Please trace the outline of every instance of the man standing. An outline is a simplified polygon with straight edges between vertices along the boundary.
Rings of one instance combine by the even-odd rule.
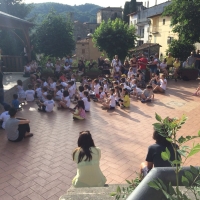
[[[174,59],[172,56],[173,55],[169,52],[167,57],[166,58],[166,62],[167,60],[166,65],[167,63],[167,68],[166,68],[169,72],[170,67],[173,67]]]
[[[139,59],[138,60],[139,70],[141,70],[144,74],[145,75],[147,65],[148,61],[144,54],[141,55],[143,56]]]

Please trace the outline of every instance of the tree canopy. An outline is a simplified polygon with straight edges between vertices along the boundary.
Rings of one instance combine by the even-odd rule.
[[[130,2],[125,2],[123,14],[123,20],[124,22],[129,23],[129,16],[126,15],[130,14]]]
[[[137,4],[136,0],[131,0],[130,3],[130,13],[136,12],[137,10]]]
[[[114,55],[118,55],[121,60],[122,60],[127,56],[128,52],[128,50],[134,47],[135,45],[136,38],[135,29],[133,26],[130,26],[126,23],[120,19],[116,18],[114,21],[108,20],[108,22],[103,21],[100,25],[95,31],[93,36],[93,40],[95,44],[99,49],[101,51],[105,51],[109,58],[112,59]]]
[[[61,57],[66,55],[67,54],[71,54],[72,50],[74,50],[75,44],[74,40],[73,39],[73,32],[72,25],[70,21],[71,20],[67,20],[60,15],[52,11],[51,11],[41,24],[41,25],[38,26],[34,35],[34,43],[36,47],[37,52],[42,53],[49,56],[56,57]]]
[[[163,15],[172,17],[171,24],[174,28],[173,29],[174,32],[179,34],[179,36],[180,40],[185,41],[186,41],[193,44],[193,43],[200,42],[200,25],[199,27],[200,21],[200,1],[198,0],[172,0],[172,3],[168,6],[166,7],[164,12]]]

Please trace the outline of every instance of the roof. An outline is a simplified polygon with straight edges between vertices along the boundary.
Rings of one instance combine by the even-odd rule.
[[[122,11],[124,10],[120,7],[105,7],[107,8],[103,8],[98,11],[105,10],[115,10]]]
[[[134,12],[127,15],[128,16],[132,16],[137,14],[137,12]]]
[[[14,16],[6,13],[5,12],[1,12],[0,10],[0,19],[2,17],[16,21],[21,22],[27,25],[31,26],[35,25],[32,23],[27,21],[20,18]]]
[[[79,40],[75,43],[80,44],[88,44],[90,42],[86,39],[81,39],[83,40]]]
[[[135,48],[128,51],[140,51],[146,49],[150,48],[148,47],[155,47],[156,46],[163,47],[157,43],[145,43],[137,47],[135,47]]]

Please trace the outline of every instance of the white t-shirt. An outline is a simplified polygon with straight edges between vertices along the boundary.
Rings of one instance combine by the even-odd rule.
[[[47,87],[48,85],[49,84],[45,81],[43,84],[44,87]]]
[[[129,71],[128,74],[128,78],[131,78],[134,73],[133,71]]]
[[[143,90],[141,90],[141,89],[136,87],[136,94],[140,94],[140,96],[143,92]]]
[[[58,92],[57,90],[56,96],[59,96],[62,100],[63,94],[61,90],[60,89]]]
[[[47,62],[46,66],[47,68],[52,67],[53,67],[53,63],[51,63]]]
[[[60,72],[61,68],[61,66],[56,64],[55,66],[55,70],[56,72]]]
[[[114,95],[110,95],[110,98],[108,99],[112,100],[110,102],[110,106],[112,107],[116,107],[116,103]]]
[[[31,66],[25,66],[25,70],[26,72],[30,72],[31,70]]]
[[[26,98],[25,92],[22,86],[18,85],[17,84],[18,96],[18,97],[22,99]]]
[[[167,64],[165,63],[161,63],[160,66],[161,69],[163,69],[167,67]]]
[[[61,84],[64,88],[68,86],[69,85],[65,82],[61,82]]]
[[[103,99],[105,95],[105,92],[104,91],[100,93],[100,99]]]
[[[104,92],[109,92],[108,85],[106,84],[104,84]]]
[[[84,95],[83,92],[80,92],[79,90],[79,95],[81,99],[85,96]]]
[[[35,91],[33,90],[28,90],[25,92],[26,96],[26,101],[34,101],[34,99]]]
[[[87,97],[83,97],[82,99],[84,103],[85,107],[86,112],[87,111],[90,111],[90,102],[89,102]]]
[[[66,105],[69,109],[70,105],[70,100],[69,96],[63,98],[65,99],[63,100],[67,101]]]
[[[64,66],[64,68],[66,71],[70,70],[70,66],[71,67],[69,64],[68,66]]]
[[[50,83],[50,88],[54,90],[55,90],[56,86],[56,82],[52,82],[54,83]]]
[[[167,80],[165,78],[164,81],[161,79],[160,80],[160,87],[164,90],[166,90],[167,84]]]
[[[47,99],[46,100],[47,92],[43,92],[42,95],[42,100],[44,103]]]
[[[68,90],[70,99],[72,96],[73,98],[74,92],[74,87],[72,85]]]
[[[99,94],[99,89],[100,85],[98,84],[96,85],[94,85],[94,89],[95,95],[98,94]]]
[[[7,111],[3,112],[0,116],[0,119],[3,121],[2,126],[3,129],[5,129],[5,126],[6,122],[10,117],[9,113],[7,112],[9,111]]]
[[[37,88],[36,90],[37,96],[38,98],[42,98],[42,92],[41,88]]]
[[[118,72],[120,71],[120,67],[118,66],[119,65],[115,66],[115,71]]]
[[[45,108],[46,112],[52,112],[55,104],[53,100],[46,100],[44,103],[44,105],[46,106],[46,110]]]

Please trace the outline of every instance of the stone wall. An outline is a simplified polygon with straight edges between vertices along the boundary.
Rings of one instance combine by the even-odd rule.
[[[109,8],[111,9],[104,9],[100,10],[97,14],[97,23],[101,23],[104,19],[104,21],[108,21],[108,19],[115,20],[117,18],[121,18],[122,20],[122,10],[120,9],[115,9]]]

